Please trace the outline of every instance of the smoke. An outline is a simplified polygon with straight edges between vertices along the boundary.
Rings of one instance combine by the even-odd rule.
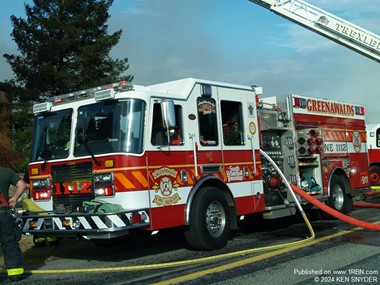
[[[135,81],[139,84],[151,84],[186,77],[194,77],[211,75],[217,66],[221,67],[220,63],[225,56],[224,49],[219,48],[220,42],[215,33],[210,27],[217,24],[215,18],[209,16],[215,12],[217,2],[209,1],[170,1],[136,1],[133,6],[111,18],[110,27],[116,28],[123,25],[124,35],[118,45],[113,51],[113,56],[119,56],[128,57],[130,62],[130,72],[135,74]]]

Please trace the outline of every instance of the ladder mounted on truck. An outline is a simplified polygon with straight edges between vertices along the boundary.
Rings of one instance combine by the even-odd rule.
[[[380,63],[380,36],[351,23],[313,5],[301,0],[249,0],[279,15],[304,27],[342,45],[367,57]]]

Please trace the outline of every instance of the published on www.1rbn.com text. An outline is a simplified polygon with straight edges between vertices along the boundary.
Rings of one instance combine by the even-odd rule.
[[[341,270],[337,269],[335,270],[331,270],[317,269],[319,270],[311,269],[294,269],[294,274],[297,275],[303,275],[303,276],[307,275],[314,280],[315,283],[347,283],[370,284],[377,284],[380,279],[378,278],[379,270],[358,269],[354,269]]]

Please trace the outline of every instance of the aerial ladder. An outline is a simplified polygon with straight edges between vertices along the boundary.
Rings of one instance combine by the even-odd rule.
[[[306,2],[301,0],[248,0],[263,7],[291,21],[325,37],[335,42],[369,58],[380,63],[380,36],[358,26]],[[380,143],[378,142],[370,144],[369,158],[370,160],[370,179],[372,190],[380,192]],[[370,128],[366,138],[368,142],[374,142],[374,131]],[[380,123],[376,130],[380,133]]]
[[[304,27],[329,39],[369,58],[380,63],[380,36],[358,26],[350,22],[340,18],[328,12],[306,2],[301,0],[249,0],[279,15]]]

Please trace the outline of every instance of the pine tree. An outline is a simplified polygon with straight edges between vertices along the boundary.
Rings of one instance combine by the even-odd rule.
[[[55,95],[117,81],[120,79],[120,75],[128,69],[127,59],[112,59],[109,55],[111,48],[117,44],[123,31],[118,31],[108,36],[108,26],[105,22],[110,18],[108,11],[114,0],[34,0],[34,6],[25,5],[27,19],[18,18],[12,15],[11,20],[14,28],[11,35],[18,46],[21,55],[4,55],[16,76],[14,82],[26,89],[25,99],[37,99],[41,97]],[[131,76],[127,75],[125,79],[132,80]]]
[[[127,58],[121,59],[112,59],[109,54],[110,50],[118,43],[123,30],[117,31],[109,35],[107,21],[110,16],[108,11],[114,0],[34,0],[33,5],[25,4],[26,19],[10,16],[13,27],[12,36],[19,49],[19,54],[3,54],[14,72],[14,78],[6,83],[12,87],[7,90],[12,106],[11,129],[14,135],[13,141],[15,150],[21,145],[29,144],[22,132],[32,132],[26,129],[31,128],[31,103],[53,96],[73,91],[106,84],[122,80],[133,80],[132,75],[122,75],[129,67]],[[25,117],[30,118],[25,121]]]

